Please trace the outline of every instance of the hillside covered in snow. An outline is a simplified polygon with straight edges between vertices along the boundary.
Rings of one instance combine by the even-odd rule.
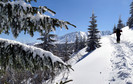
[[[87,55],[86,57],[74,65],[73,66],[74,71],[71,71],[69,78],[70,79],[74,80],[73,81],[67,84],[133,84],[133,37],[132,39],[133,34],[133,30],[130,30],[129,27],[126,27],[121,30],[123,31],[121,35],[121,41],[120,43],[116,43],[116,35],[114,34],[102,37],[100,42],[101,42],[102,47],[99,48],[93,51],[92,53],[88,54],[85,51],[85,49],[81,50],[81,54],[84,56]],[[78,58],[78,55],[77,56]]]

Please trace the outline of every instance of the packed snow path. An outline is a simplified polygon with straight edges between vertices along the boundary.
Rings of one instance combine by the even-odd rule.
[[[102,37],[101,41],[102,45],[103,46],[97,49],[91,53],[85,58],[78,63],[73,66],[74,72],[72,71],[70,74],[70,79],[73,79],[73,82],[68,83],[71,84],[133,84],[133,38],[130,37],[133,35],[133,31],[128,29],[128,27],[124,28],[123,27],[123,32],[121,38],[121,43],[116,43],[116,39],[115,35],[108,36]]]
[[[121,41],[121,43],[119,43],[121,44],[115,43],[114,48],[115,46],[115,50],[112,54],[111,62],[112,64],[112,71],[110,75],[111,75],[112,79],[110,80],[110,84],[133,84],[133,44],[130,43],[125,41]],[[115,39],[114,38],[110,39],[112,40],[112,44],[114,44]]]

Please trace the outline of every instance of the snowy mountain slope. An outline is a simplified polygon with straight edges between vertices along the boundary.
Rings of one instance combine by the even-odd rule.
[[[59,36],[57,40],[58,40],[57,43],[65,43],[66,41],[66,37],[68,40],[68,42],[73,43],[74,43],[76,39],[76,34],[79,38],[79,39],[83,38],[81,39],[85,38],[87,41],[87,37],[88,33],[87,32],[83,32],[81,31],[79,32],[75,32],[69,33],[65,35],[61,36]],[[101,36],[110,35],[112,33],[109,31],[101,31],[99,35]]]
[[[82,56],[86,55],[87,54],[86,49],[86,47],[84,48],[77,53],[72,55],[72,58],[69,60],[68,60],[67,64],[73,65],[76,64],[79,59],[83,57]]]
[[[91,53],[85,58],[73,66],[73,69],[76,71],[72,71],[70,74],[70,79],[74,79],[72,80],[74,81],[67,84],[133,84],[133,38],[130,37],[133,35],[133,30],[131,30],[127,27],[125,27],[124,29],[123,27],[123,32],[121,36],[121,42],[120,44],[116,43],[116,37],[114,34],[110,36],[106,36],[102,37],[101,41],[102,45],[103,46],[97,49]]]
[[[85,32],[80,32],[82,31],[78,32],[75,32],[69,33],[65,35],[61,36],[58,37],[58,42],[56,43],[65,43],[66,41],[66,37],[69,43],[74,43],[76,39],[76,34],[79,38],[79,39],[83,38],[82,39],[84,38],[87,39],[87,33]]]
[[[108,81],[102,81],[104,80],[108,80],[108,78],[109,78],[107,74],[110,74],[110,69],[112,68],[108,66],[111,66],[110,57],[111,59],[111,53],[112,53],[114,49],[111,45],[111,43],[109,39],[107,38],[109,37],[104,37],[104,39],[103,37],[101,41],[102,43],[102,47],[98,49],[97,49],[92,53],[90,54],[85,58],[81,61],[75,65],[74,65],[73,69],[74,67],[74,72],[71,73],[70,78],[70,79],[74,79],[72,80],[74,81],[69,84],[108,84]],[[109,50],[111,51],[106,51],[105,53],[105,50]]]

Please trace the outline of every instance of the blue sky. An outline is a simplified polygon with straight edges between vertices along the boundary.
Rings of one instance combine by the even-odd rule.
[[[105,30],[109,30],[112,31],[114,24],[117,24],[118,22],[119,17],[121,14],[121,18],[124,24],[125,23],[126,23],[129,16],[130,18],[129,9],[130,11],[130,6],[129,6],[132,1],[133,0],[38,0],[38,2],[36,3],[32,3],[33,6],[46,6],[52,10],[56,12],[55,16],[51,16],[51,17],[61,19],[59,20],[63,20],[68,21],[77,26],[77,28],[75,28],[71,26],[69,26],[69,30],[65,30],[64,27],[61,31],[61,29],[57,29],[54,33],[60,36],[65,34],[68,33],[78,31],[82,31],[87,32],[88,25],[90,25],[89,21],[92,14],[92,10],[94,10],[94,12],[97,17],[97,22],[98,26],[97,28],[101,31]],[[5,38],[13,40],[15,40],[25,43],[34,42],[36,41],[37,42],[36,38],[41,36],[40,35],[40,34],[36,32],[34,36],[35,37],[30,37],[30,35],[24,35],[22,32],[17,39],[15,39],[11,33],[9,35],[1,34],[0,36],[1,38]]]

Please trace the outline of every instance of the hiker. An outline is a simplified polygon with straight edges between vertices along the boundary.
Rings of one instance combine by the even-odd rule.
[[[116,33],[117,40],[116,38],[117,43],[120,43],[120,38],[122,30],[121,30],[118,28],[117,28],[114,33]]]

